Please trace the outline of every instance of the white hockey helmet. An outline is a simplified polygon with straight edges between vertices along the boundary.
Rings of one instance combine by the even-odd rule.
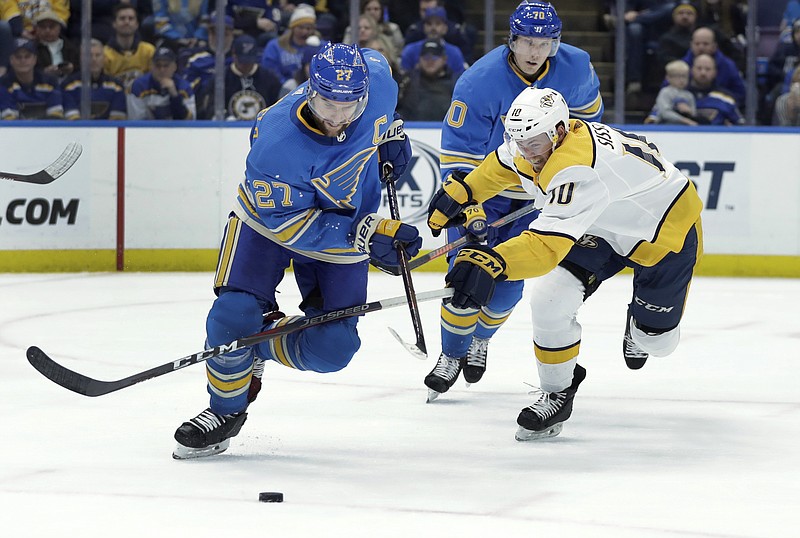
[[[566,101],[560,93],[552,89],[528,87],[515,98],[509,109],[504,124],[506,141],[513,140],[524,155],[542,155],[554,149],[559,141],[558,126],[563,125],[565,130],[569,132],[569,111]]]

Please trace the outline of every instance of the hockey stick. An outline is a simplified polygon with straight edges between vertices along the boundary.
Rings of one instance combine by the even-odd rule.
[[[43,375],[55,383],[76,393],[92,397],[104,395],[133,385],[242,348],[252,346],[280,336],[325,323],[407,304],[408,300],[405,296],[401,296],[353,306],[312,317],[303,317],[285,325],[272,328],[237,340],[226,345],[219,346],[190,355],[116,381],[105,381],[97,380],[71,370],[57,363],[38,347],[33,346],[27,349],[27,358],[31,365]],[[447,288],[421,293],[414,298],[419,301],[433,300],[452,296],[453,290]]]
[[[413,346],[402,341],[397,333],[392,332],[411,354],[424,361],[427,357],[427,351],[419,310],[416,299],[408,260],[405,251],[401,245],[397,245],[398,256],[400,263],[400,270],[403,280],[410,313],[417,343]],[[395,183],[390,177],[392,166],[389,162],[383,164],[383,173],[387,191],[391,218],[400,221]]]
[[[446,244],[423,255],[413,259],[408,263],[410,271],[429,262],[438,257],[464,245],[469,242],[469,237],[466,235],[450,243]],[[533,204],[529,204],[502,217],[489,224],[490,227],[498,228],[517,220],[522,217],[536,210],[536,208]],[[400,274],[396,267],[388,266],[372,261],[371,263],[384,272],[397,276]]]
[[[71,142],[65,149],[59,157],[51,164],[38,172],[31,174],[16,174],[8,172],[0,172],[0,179],[19,182],[43,185],[51,183],[67,172],[78,159],[82,152],[82,145],[76,142]]]

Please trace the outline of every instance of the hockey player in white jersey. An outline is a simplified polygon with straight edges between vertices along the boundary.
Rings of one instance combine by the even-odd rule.
[[[465,209],[515,184],[534,196],[541,213],[524,232],[492,248],[480,245],[461,249],[445,281],[456,290],[451,303],[457,308],[479,308],[491,301],[496,282],[533,278],[531,296],[534,347],[541,387],[534,402],[519,413],[517,439],[525,441],[558,435],[572,410],[574,396],[587,371],[577,363],[581,340],[581,327],[576,318],[578,309],[602,282],[626,267],[634,269],[633,288],[623,339],[623,350],[630,367],[640,367],[649,356],[668,356],[678,346],[681,320],[693,271],[702,252],[701,201],[691,181],[661,155],[656,145],[638,135],[622,132],[603,124],[569,119],[566,100],[555,90],[527,88],[513,101],[505,120],[505,142],[464,180],[451,176],[430,203],[428,225],[435,231],[456,223]]]

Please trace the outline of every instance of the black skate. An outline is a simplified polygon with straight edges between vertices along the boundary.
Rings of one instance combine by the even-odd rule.
[[[519,426],[516,436],[517,441],[529,441],[557,436],[561,431],[564,423],[571,415],[574,397],[580,384],[586,378],[586,369],[576,364],[573,376],[572,384],[561,392],[547,392],[539,390],[534,393],[539,393],[539,399],[530,406],[523,409],[518,417],[517,422]]]
[[[633,340],[631,336],[630,328],[632,321],[632,317],[629,311],[627,318],[623,343],[623,353],[626,364],[629,369],[636,370],[642,368],[649,356],[649,354],[640,348]]]
[[[463,370],[463,376],[468,385],[480,381],[486,370],[487,351],[489,340],[473,336],[467,353],[466,360]]]
[[[230,444],[230,438],[238,434],[247,417],[247,413],[243,411],[235,414],[225,415],[218,415],[208,408],[195,417],[184,423],[176,430],[174,437],[178,443],[173,453],[173,459],[190,459],[208,456],[224,452]]]
[[[428,393],[427,403],[434,401],[439,395],[448,391],[450,387],[454,384],[465,362],[466,358],[453,358],[441,353],[436,365],[432,371],[427,375],[424,381],[429,390]]]

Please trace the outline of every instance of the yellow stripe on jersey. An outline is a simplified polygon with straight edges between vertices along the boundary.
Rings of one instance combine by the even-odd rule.
[[[275,360],[288,367],[298,369],[303,369],[295,363],[292,356],[288,344],[288,334],[269,340],[269,348],[271,353]],[[300,316],[287,316],[277,321],[271,328],[283,326],[300,319]]]
[[[548,58],[545,62],[545,67],[542,73],[533,81],[529,80],[525,74],[520,70],[518,68],[512,60],[512,54],[508,54],[507,61],[512,70],[518,77],[523,83],[529,86],[537,81],[542,79],[548,74],[551,63]]]
[[[478,324],[487,329],[496,329],[503,325],[510,315],[513,310],[509,310],[501,313],[497,313],[487,309],[484,307],[480,312],[478,319]]]
[[[220,251],[215,277],[214,287],[218,288],[227,284],[230,273],[233,263],[233,259],[240,235],[242,223],[238,217],[232,216],[228,222]]]
[[[224,374],[215,370],[212,363],[206,363],[208,386],[211,391],[220,396],[226,398],[232,398],[240,395],[248,390],[252,377],[252,363],[246,370],[232,374]]]
[[[300,105],[297,109],[296,114],[298,120],[305,126],[310,130],[315,133],[324,136],[326,135],[319,129],[315,127],[308,123],[301,113],[304,107],[308,105],[307,101]]]
[[[251,216],[255,218],[259,218],[257,211],[248,197],[246,191],[241,183],[238,188],[238,198],[244,205],[246,210]]]
[[[702,202],[699,197],[692,182],[687,180],[687,184],[678,196],[663,218],[656,233],[655,241],[640,243],[628,256],[631,260],[641,265],[650,267],[656,264],[670,252],[679,252],[682,248],[687,234],[692,227],[699,222],[702,208]]]
[[[474,200],[478,202],[482,202],[487,200],[502,191],[512,187],[516,187],[521,185],[519,177],[515,171],[501,163],[495,151],[486,157],[482,163],[465,178],[465,181],[469,186],[472,191]]]
[[[470,158],[463,156],[446,155],[444,152],[440,154],[440,165],[457,164],[464,164],[471,165],[476,167],[480,165],[482,161],[481,159]]]
[[[575,239],[564,235],[550,234],[525,230],[519,235],[493,248],[503,259],[506,263],[505,275],[511,280],[521,280],[543,275],[554,269],[567,254],[574,244]]]
[[[306,230],[308,225],[319,216],[320,211],[316,209],[309,209],[304,212],[288,220],[278,228],[270,230],[279,241],[286,244],[290,244],[302,235]]]
[[[596,159],[596,151],[594,139],[591,135],[586,124],[579,120],[570,120],[570,130],[566,135],[563,144],[555,150],[544,166],[539,177],[540,188],[546,192],[554,175],[570,166],[584,166],[593,167]]]
[[[446,331],[454,334],[463,335],[472,334],[478,318],[479,311],[475,310],[469,310],[455,309],[450,303],[441,305],[441,316],[440,314],[441,325]]]
[[[534,347],[535,355],[538,361],[545,364],[563,364],[578,356],[580,345],[580,339],[578,342],[569,346],[562,348],[542,348],[534,343]]]
[[[602,105],[602,98],[599,91],[594,101],[582,108],[578,109],[570,109],[570,116],[574,116],[583,119],[588,119],[594,117],[600,109]]]

